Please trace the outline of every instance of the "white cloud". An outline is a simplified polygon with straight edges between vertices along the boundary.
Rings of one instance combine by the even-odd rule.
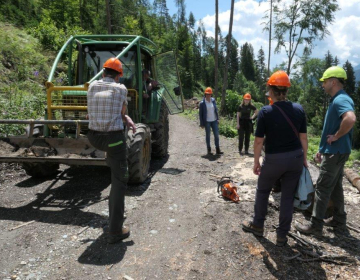
[[[322,41],[317,41],[313,50],[313,57],[323,58],[329,49],[331,55],[339,57],[340,64],[344,64],[346,60],[350,61],[354,67],[360,64],[360,59],[359,55],[360,49],[360,0],[338,0],[340,10],[335,13],[335,19],[332,25],[328,27],[330,34]],[[269,8],[269,2],[263,2],[260,4],[254,0],[241,0],[235,2],[234,12],[233,35],[240,45],[246,42],[251,43],[254,48],[255,56],[262,45],[267,59],[268,53],[268,33],[263,31],[265,19],[263,19]],[[223,37],[228,33],[230,16],[230,10],[219,13],[219,24]],[[214,36],[215,19],[215,15],[207,15],[203,20],[208,36]],[[271,67],[273,67],[286,59],[284,50],[278,55],[274,55],[273,52],[276,42],[272,40],[272,52]],[[301,48],[297,54],[301,55]]]

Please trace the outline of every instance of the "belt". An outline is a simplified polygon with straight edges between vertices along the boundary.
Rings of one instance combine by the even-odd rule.
[[[110,131],[100,131],[90,130],[90,132],[94,133],[92,134],[105,135],[110,135],[122,133],[124,132],[124,130]]]

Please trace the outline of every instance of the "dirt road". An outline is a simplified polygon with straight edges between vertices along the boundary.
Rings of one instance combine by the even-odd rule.
[[[109,194],[110,172],[107,168],[61,166],[61,173],[42,181],[28,177],[22,169],[15,165],[0,164],[0,279],[355,279],[360,277],[360,233],[351,230],[348,235],[340,235],[327,229],[323,238],[304,237],[314,245],[306,248],[290,237],[288,246],[281,248],[275,246],[275,234],[273,226],[277,224],[279,199],[279,194],[272,194],[270,198],[269,217],[266,222],[266,238],[257,238],[241,230],[240,223],[252,215],[257,176],[252,174],[253,157],[240,157],[236,152],[236,139],[220,138],[221,146],[225,153],[220,157],[205,155],[204,131],[200,129],[196,123],[181,116],[170,116],[170,154],[167,159],[151,162],[151,176],[143,185],[130,187],[126,199],[127,223],[131,229],[131,236],[123,242],[111,245],[107,244],[103,228],[107,223],[107,199]],[[217,185],[215,176],[231,176],[242,184],[239,188],[240,203],[236,204],[222,199],[216,192]],[[344,178],[348,220],[358,225],[360,195]],[[296,212],[295,218],[304,222],[304,213]],[[304,251],[313,251],[313,256],[306,255]],[[324,254],[333,255],[333,258],[324,258]],[[318,257],[323,254],[321,262]]]

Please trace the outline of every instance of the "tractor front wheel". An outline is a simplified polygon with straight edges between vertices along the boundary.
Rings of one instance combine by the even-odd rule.
[[[152,152],[154,157],[161,158],[166,157],[168,153],[169,139],[169,113],[166,105],[164,101],[162,101],[161,108],[160,107],[159,121],[154,125],[155,130],[152,134],[152,142],[153,140],[152,148]]]
[[[128,162],[129,179],[129,183],[141,183],[145,181],[148,175],[150,165],[151,153],[151,133],[150,129],[147,125],[143,124],[136,124],[136,132],[134,133],[130,130],[128,131],[127,136]]]

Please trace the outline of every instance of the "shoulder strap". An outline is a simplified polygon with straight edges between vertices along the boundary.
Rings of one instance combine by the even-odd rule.
[[[291,121],[285,113],[281,108],[274,104],[272,106],[276,107],[280,111],[287,121],[292,128],[294,132],[298,139],[299,137],[299,133]]]

